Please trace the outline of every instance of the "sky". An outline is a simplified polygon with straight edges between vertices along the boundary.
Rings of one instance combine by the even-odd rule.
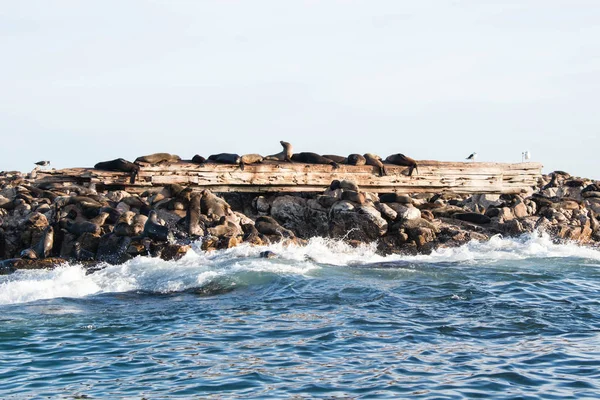
[[[222,152],[272,154],[281,151],[280,140],[291,142],[296,152],[309,151],[325,154],[376,153],[383,157],[400,152],[416,159],[458,161],[477,151],[479,161],[518,162],[526,149],[545,171],[563,170],[576,175],[600,180],[598,150],[600,143],[600,5],[596,0],[462,1],[317,1],[160,1],[0,0],[0,170],[31,170],[35,161],[50,160],[55,168],[92,166],[97,162],[121,157],[131,160],[148,153],[171,152],[185,158]]]

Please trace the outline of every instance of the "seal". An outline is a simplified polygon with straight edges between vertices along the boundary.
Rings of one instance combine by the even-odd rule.
[[[202,194],[199,192],[194,192],[191,196],[190,201],[188,205],[187,216],[187,231],[188,235],[193,236],[204,236],[204,229],[201,223],[201,202]]]
[[[87,250],[81,248],[81,245],[78,241],[73,244],[72,252],[71,253],[71,257],[77,261],[93,261],[94,259],[94,253],[91,252]]]
[[[258,232],[265,235],[274,235],[282,237],[294,237],[294,234],[289,230],[283,227],[273,218],[269,216],[262,216],[257,218],[255,222],[255,227]]]
[[[418,174],[418,167],[417,162],[413,159],[400,153],[396,153],[398,154],[393,154],[387,157],[385,161],[389,163],[401,166],[405,166],[409,167],[408,176],[412,176],[413,170],[416,170]]]
[[[122,158],[97,163],[94,167],[95,169],[102,170],[111,171],[126,172],[130,173],[130,183],[134,185],[137,175],[138,177],[140,167],[137,165]]]
[[[138,157],[133,163],[147,163],[151,164],[168,163],[172,163],[181,161],[181,158],[179,156],[167,153],[156,153],[148,155]]]
[[[84,233],[91,233],[95,235],[101,235],[101,228],[96,224],[88,221],[76,222],[69,220],[64,220],[65,224],[65,228],[68,232],[73,234],[77,236],[81,235]]]
[[[169,228],[165,226],[159,224],[157,214],[155,210],[151,210],[149,213],[148,218],[144,226],[143,235],[144,236],[154,240],[163,241],[167,241],[169,234]]]
[[[366,165],[366,161],[365,157],[359,154],[350,154],[347,159],[347,164],[359,166]]]
[[[379,168],[379,176],[386,176],[387,174],[385,167],[382,162],[380,157],[377,155],[371,153],[367,153],[363,155],[365,159],[366,163],[366,165],[370,165],[375,166]]]
[[[53,237],[54,233],[52,226],[47,226],[44,230],[42,235],[36,245],[30,248],[24,250],[20,253],[21,258],[35,259],[38,258],[42,259],[48,257],[53,247],[54,243]]]
[[[347,157],[345,157],[337,155],[323,155],[323,157],[327,158],[337,163],[341,164],[345,164],[347,161]]]
[[[208,189],[205,189],[201,191],[202,196],[200,202],[201,213],[205,215],[210,219],[217,220],[224,216],[231,214],[231,209],[229,205],[226,201],[215,195]]]
[[[296,153],[292,155],[291,159],[296,162],[314,164],[327,164],[332,165],[334,169],[340,168],[336,162],[332,160],[312,152],[302,152],[300,153]]]
[[[207,160],[203,157],[197,154],[195,155],[194,155],[191,161],[193,163],[200,164],[204,164],[206,161]]]
[[[271,155],[264,157],[265,160],[280,161],[285,161],[292,162],[291,158],[293,153],[293,149],[291,144],[287,142],[283,141],[280,141],[280,144],[283,146],[283,150],[279,153]]]
[[[211,155],[208,157],[208,161],[211,161],[216,163],[231,164],[239,164],[240,162],[240,157],[238,154],[230,153],[221,153],[217,154]]]
[[[248,164],[262,163],[262,162],[264,158],[259,154],[245,154],[240,157],[240,167],[243,171],[245,165]]]

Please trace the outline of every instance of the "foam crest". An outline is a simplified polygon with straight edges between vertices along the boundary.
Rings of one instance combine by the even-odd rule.
[[[467,262],[471,261],[484,262],[494,262],[504,260],[518,260],[542,258],[579,258],[600,261],[600,250],[592,248],[581,246],[573,242],[569,242],[560,244],[554,243],[548,234],[535,232],[523,235],[517,238],[504,238],[499,234],[484,242],[472,241],[462,246],[453,248],[441,248],[428,255],[420,255],[403,258],[407,260],[422,262]]]
[[[22,270],[7,276],[0,276],[0,304],[10,304],[62,297],[80,297],[100,293],[139,291],[162,293],[182,291],[199,287],[222,280],[228,285],[251,284],[264,281],[264,274],[312,276],[313,271],[329,266],[346,266],[395,261],[405,261],[422,263],[455,262],[467,264],[471,262],[483,263],[542,258],[575,258],[600,261],[600,250],[580,246],[574,243],[554,244],[547,234],[530,234],[515,238],[504,238],[496,236],[485,242],[473,241],[460,247],[439,249],[428,255],[406,256],[394,255],[386,257],[376,254],[376,244],[353,247],[341,241],[323,238],[313,238],[304,246],[286,246],[279,244],[258,247],[245,244],[230,249],[206,253],[200,250],[200,243],[195,243],[187,255],[177,261],[166,261],[156,258],[139,257],[120,265],[110,265],[92,274],[86,275],[85,269],[79,265],[65,265],[52,270]],[[260,253],[266,250],[274,251],[279,257],[272,259],[260,258]]]

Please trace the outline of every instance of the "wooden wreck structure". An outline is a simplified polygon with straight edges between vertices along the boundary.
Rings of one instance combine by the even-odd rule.
[[[379,176],[377,167],[369,166],[339,165],[338,169],[330,165],[325,165],[270,161],[244,166],[211,163],[201,164],[182,162],[153,165],[142,164],[134,184],[130,183],[130,173],[106,171],[89,168],[73,168],[57,170],[39,170],[35,179],[35,184],[76,184],[88,186],[95,183],[97,190],[112,190],[119,189],[140,193],[150,188],[174,184],[209,189],[214,192],[245,192],[250,193],[273,192],[321,192],[335,179],[341,180],[345,179],[355,181],[363,191],[382,193],[394,192],[403,193],[451,193],[466,194],[479,193],[514,194],[527,192],[536,184],[541,175],[542,164],[533,162],[515,163],[461,162],[448,162],[421,160],[417,171],[408,177],[408,167],[385,164],[387,176]]]

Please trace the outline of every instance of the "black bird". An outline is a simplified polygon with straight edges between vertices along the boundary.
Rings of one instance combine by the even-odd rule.
[[[34,163],[37,165],[43,167],[50,165],[50,161],[39,161]]]

